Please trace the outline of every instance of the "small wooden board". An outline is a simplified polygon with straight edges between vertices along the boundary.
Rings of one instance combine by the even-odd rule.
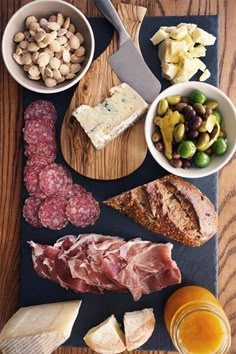
[[[135,171],[144,161],[147,151],[144,135],[144,120],[142,119],[119,137],[112,141],[102,150],[96,150],[87,136],[77,121],[71,116],[74,109],[82,104],[86,104],[91,106],[95,106],[109,96],[109,88],[120,84],[120,80],[112,70],[107,60],[109,56],[115,52],[118,48],[118,35],[115,33],[109,45],[103,53],[94,61],[89,70],[79,84],[75,91],[64,119],[61,131],[61,147],[64,158],[71,167],[82,175],[95,179],[104,180],[108,180],[117,179],[128,175]],[[139,49],[139,31],[146,12],[146,8],[138,6],[123,4],[118,4],[118,13],[125,27]]]

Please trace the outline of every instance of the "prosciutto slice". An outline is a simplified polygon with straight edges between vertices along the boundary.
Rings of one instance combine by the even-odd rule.
[[[77,237],[72,235],[66,236],[56,241],[53,246],[47,245],[37,244],[31,241],[29,243],[32,249],[32,257],[34,269],[39,275],[43,277],[59,283],[63,287],[72,289],[78,292],[85,292],[102,293],[106,290],[115,291],[129,291],[132,295],[135,301],[139,300],[143,294],[147,294],[181,282],[181,273],[176,263],[171,257],[171,252],[173,247],[172,243],[160,244],[144,241],[138,238],[126,241],[118,237],[106,236],[95,234],[82,234]]]

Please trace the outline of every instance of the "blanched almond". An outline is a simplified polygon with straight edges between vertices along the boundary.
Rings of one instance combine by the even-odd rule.
[[[49,48],[54,52],[59,52],[61,51],[61,47],[58,41],[57,40],[53,40],[49,45]]]
[[[68,31],[72,32],[74,35],[75,31],[75,26],[71,23],[68,28]]]
[[[39,46],[35,43],[31,42],[33,43],[29,43],[28,46],[28,48],[27,48],[29,52],[34,52],[39,50]]]
[[[19,32],[15,34],[14,39],[15,42],[18,43],[24,40],[25,37],[24,34],[25,33]]]
[[[77,76],[73,73],[68,73],[70,74],[67,74],[65,78],[68,79],[73,79]]]
[[[33,64],[32,63],[28,65],[24,65],[23,67],[24,71],[28,72],[30,68]]]
[[[75,74],[81,70],[81,65],[79,64],[71,64],[70,68],[70,72],[74,74]]]
[[[21,55],[22,53],[22,49],[19,47],[17,47],[15,52],[17,55]]]
[[[56,31],[60,29],[60,27],[59,23],[55,22],[48,22],[48,23],[47,27],[53,31]]]
[[[83,35],[79,32],[78,32],[76,33],[75,34],[78,39],[79,39],[81,45],[82,43],[83,45],[84,39]]]
[[[30,35],[29,31],[25,31],[24,34],[24,39],[27,41],[29,39]]]
[[[46,32],[44,31],[39,31],[39,32],[35,34],[35,39],[37,42],[41,42],[45,37],[46,36]]]
[[[19,47],[22,49],[27,49],[28,45],[28,43],[25,39],[23,42],[22,40],[19,44]]]
[[[29,27],[30,31],[32,31],[36,33],[39,31],[40,27],[39,23],[37,22],[31,22]]]
[[[46,67],[45,70],[44,74],[48,77],[51,78],[53,78],[53,72],[50,68]]]
[[[67,29],[63,28],[60,28],[58,32],[57,33],[57,37],[59,37],[63,36],[67,33]]]
[[[12,54],[12,55],[15,61],[20,65],[24,65],[22,61],[22,56],[18,55],[15,53]]]
[[[78,63],[82,63],[85,59],[85,56],[80,56],[82,57],[79,57]]]
[[[60,26],[61,28],[63,26],[64,22],[64,16],[60,13],[58,13],[57,16],[57,20],[56,21]]]
[[[62,51],[58,52],[56,52],[54,56],[59,59],[63,58],[62,57]]]
[[[33,52],[32,55],[32,59],[33,63],[36,63],[38,59],[39,55],[39,54],[38,50],[37,52]]]
[[[67,17],[65,21],[64,20],[63,28],[68,29],[70,25],[70,17]]]
[[[43,67],[47,65],[48,64],[50,59],[50,55],[48,53],[44,52],[42,53],[40,53],[38,58],[37,63],[40,66],[38,67]]]
[[[46,46],[52,43],[53,39],[54,40],[52,35],[50,33],[46,33],[45,37],[42,42],[45,44],[46,44]]]
[[[32,63],[32,57],[30,53],[26,53],[28,54],[24,54],[22,57],[22,60],[23,64],[28,65]]]
[[[42,49],[47,47],[48,44],[43,41],[37,43],[40,49],[41,48]]]
[[[50,33],[54,40],[55,39],[57,38],[57,31],[53,31]]]
[[[62,76],[59,70],[58,69],[54,69],[53,72],[53,76],[56,81],[60,80],[62,77]]]
[[[56,86],[57,82],[54,78],[46,78],[45,81],[44,80],[46,86],[50,88]]]
[[[40,75],[38,76],[34,76],[28,75],[28,77],[32,80],[37,80],[37,81],[41,79]]]
[[[39,23],[41,27],[41,28],[46,29],[48,24],[48,20],[44,18],[41,18],[39,22]]]
[[[50,67],[53,69],[57,69],[60,67],[60,63],[61,64],[59,59],[55,57],[52,57],[49,62]]]
[[[37,22],[38,21],[36,17],[34,16],[30,16],[26,18],[26,28],[29,29],[30,28],[30,24],[34,22]]]
[[[59,37],[56,39],[59,43],[61,46],[65,44],[66,42],[67,44],[68,39],[64,36],[60,36],[62,37]]]
[[[48,20],[50,22],[56,22],[57,20],[57,16],[55,15],[51,15]]]
[[[73,36],[75,35],[71,32],[69,31],[66,32],[66,37],[69,39]]]
[[[34,65],[30,67],[29,71],[29,75],[32,77],[36,77],[40,75],[40,73],[39,69],[37,65]]]
[[[70,64],[70,52],[67,50],[63,50],[62,57],[64,62],[68,64],[69,62]]]
[[[70,70],[69,71],[69,66],[65,64],[61,64],[59,68],[59,70],[63,76],[69,75],[68,74]]]
[[[73,49],[78,49],[80,46],[80,42],[78,38],[78,36],[77,38],[74,34],[71,38],[70,36],[69,43],[70,47]]]
[[[79,47],[79,48],[75,50],[74,54],[78,56],[79,57],[84,56],[85,52],[85,48],[82,46]]]

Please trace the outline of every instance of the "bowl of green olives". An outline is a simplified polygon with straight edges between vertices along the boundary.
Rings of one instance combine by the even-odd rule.
[[[150,107],[145,120],[145,136],[148,148],[154,159],[166,170],[176,175],[188,178],[197,178],[207,176],[218,171],[228,162],[235,152],[236,146],[236,111],[234,105],[228,97],[219,89],[211,85],[205,83],[191,81],[193,82],[182,83],[176,84],[163,91],[154,101]]]

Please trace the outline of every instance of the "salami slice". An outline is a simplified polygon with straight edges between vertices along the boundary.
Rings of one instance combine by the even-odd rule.
[[[64,166],[54,163],[44,168],[40,173],[39,177],[39,181],[40,189],[48,196],[54,195],[57,194],[62,195],[66,195],[68,191],[68,190],[72,184],[72,180],[71,173]]]
[[[38,212],[39,218],[41,222],[44,227],[47,227],[52,230],[59,230],[65,227],[68,223],[68,222],[65,211],[66,207],[66,201],[63,197],[57,196],[53,196],[55,197],[47,197],[40,206]]]
[[[26,199],[23,207],[23,216],[28,223],[34,227],[40,228],[42,225],[38,216],[38,211],[40,206],[42,202],[42,200],[38,198],[32,197],[30,197]]]
[[[57,117],[56,111],[53,105],[50,101],[42,100],[37,100],[35,101],[34,101],[29,105],[27,107],[24,114],[24,118],[25,120],[32,119],[38,119],[40,118],[54,122],[56,121]]]
[[[24,136],[24,140],[29,144],[40,145],[44,145],[49,144],[55,141],[55,128],[53,124],[42,119],[30,119],[25,122],[25,126],[23,130]]]
[[[57,151],[57,147],[56,142],[55,140],[48,144],[43,145],[27,144],[25,145],[25,149],[24,153],[26,157],[31,158],[35,157],[35,155],[44,156],[49,156],[52,158],[53,158],[51,162],[55,160]]]
[[[83,193],[87,193],[86,189],[82,186],[78,184],[72,184],[68,191],[67,196],[66,194],[66,199],[70,199],[72,197],[76,195],[79,195]]]
[[[49,156],[46,156],[34,155],[32,158],[27,160],[26,164],[27,168],[29,166],[37,166],[41,167],[41,170],[45,167],[51,164],[54,160],[53,161],[53,156],[47,155]]]
[[[26,166],[24,172],[24,178],[25,186],[28,192],[31,196],[34,196],[42,199],[46,197],[45,195],[40,188],[39,181],[39,174],[42,170],[42,167],[40,166]]]
[[[100,210],[98,202],[93,198],[91,194],[87,193],[83,193],[83,194],[73,196],[68,200],[66,208],[66,215],[69,221],[74,225],[83,228],[90,225],[93,225],[96,221],[99,216],[100,212]]]

